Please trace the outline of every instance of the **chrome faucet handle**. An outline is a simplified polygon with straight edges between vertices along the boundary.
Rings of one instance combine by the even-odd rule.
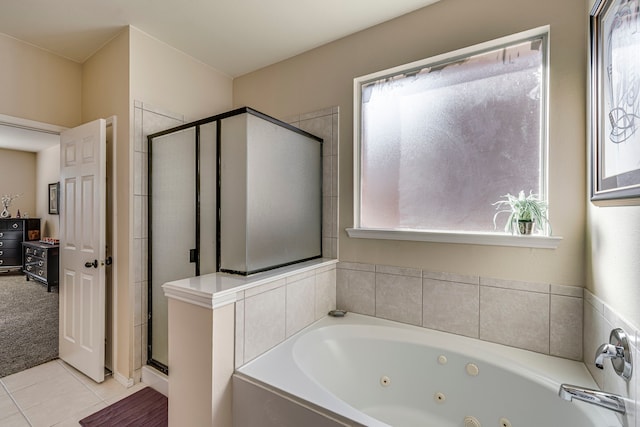
[[[609,344],[603,344],[596,350],[595,359],[595,366],[600,369],[604,369],[604,359],[610,359],[615,372],[627,381],[630,380],[632,373],[632,360],[627,335],[621,328],[616,328],[611,331]]]
[[[624,351],[623,347],[617,347],[612,344],[608,344],[604,343],[596,351],[595,366],[600,369],[604,369],[604,359],[613,359],[623,357]]]

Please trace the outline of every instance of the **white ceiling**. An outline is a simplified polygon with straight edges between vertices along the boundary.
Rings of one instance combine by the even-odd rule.
[[[164,42],[194,57],[231,77],[239,76],[428,5],[439,0],[186,0],[4,0],[0,9],[0,32],[42,48],[77,62],[82,63],[109,41],[127,25],[131,25]]]
[[[0,11],[0,32],[79,63],[83,63],[127,26],[131,25],[207,64],[230,77],[240,76],[359,31],[434,3],[439,0],[175,0],[2,0]],[[0,125],[0,148],[39,151],[52,145],[55,139],[50,135]]]

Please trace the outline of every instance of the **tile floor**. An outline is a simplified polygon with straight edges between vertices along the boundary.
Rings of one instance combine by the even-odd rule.
[[[54,426],[58,427],[79,426],[79,420],[145,387],[144,383],[139,383],[128,389],[110,377],[99,385],[61,360],[55,360],[44,364],[0,379],[0,427],[44,427]]]

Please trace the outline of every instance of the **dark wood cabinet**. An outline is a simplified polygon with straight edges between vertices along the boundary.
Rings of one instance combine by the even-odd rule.
[[[26,241],[38,241],[40,238],[40,219],[36,218],[2,218],[0,221],[0,271],[19,270],[23,268],[23,256],[22,243]]]
[[[59,286],[59,245],[55,245],[39,242],[23,242],[24,252],[24,268],[23,270],[26,275],[27,280],[33,279],[46,285],[48,292],[51,292],[51,286]]]

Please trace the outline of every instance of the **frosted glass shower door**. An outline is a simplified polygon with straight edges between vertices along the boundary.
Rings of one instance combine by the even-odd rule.
[[[199,126],[199,190],[198,194],[199,226],[199,275],[217,272],[217,231],[216,227],[217,215],[217,135],[217,122],[211,122]]]
[[[221,162],[220,181],[220,271],[241,274],[250,274],[306,260],[320,257],[322,253],[321,240],[322,208],[322,140],[306,133],[255,113],[247,113],[221,119],[220,139]]]
[[[150,150],[150,228],[151,252],[149,256],[152,261],[150,270],[151,274],[151,332],[149,338],[152,350],[151,359],[168,366],[167,325],[167,301],[161,287],[166,282],[196,275],[196,263],[189,258],[196,246],[196,186],[197,170],[196,159],[196,131],[194,127],[184,130],[153,138]]]

